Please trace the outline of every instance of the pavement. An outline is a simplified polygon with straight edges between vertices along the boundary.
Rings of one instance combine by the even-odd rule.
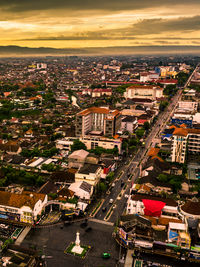
[[[51,228],[44,228],[32,229],[24,240],[21,246],[30,247],[34,247],[40,251],[45,255],[47,267],[103,267],[111,267],[115,266],[118,260],[119,252],[119,246],[116,242],[112,235],[113,231],[113,227],[109,225],[105,224],[100,224],[95,222],[89,221],[87,227],[91,227],[93,229],[89,232],[85,232],[85,228],[81,228],[80,225],[82,223],[73,223],[72,225],[61,227],[56,225]],[[81,245],[90,245],[91,247],[85,259],[80,259],[79,257],[65,254],[64,251],[70,243],[75,241],[77,230],[80,234],[80,241]],[[111,253],[111,257],[108,259],[103,259],[101,255],[106,252]]]
[[[53,211],[49,213],[48,212],[47,216],[46,216],[40,221],[39,225],[43,225],[52,224],[58,222],[61,216],[61,212],[59,211]]]
[[[21,232],[19,236],[16,240],[15,243],[16,245],[20,245],[23,241],[31,229],[31,228],[32,227],[28,226],[24,228],[22,232]]]

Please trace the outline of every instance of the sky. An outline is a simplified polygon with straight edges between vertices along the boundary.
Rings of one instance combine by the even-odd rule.
[[[19,46],[36,47],[71,48],[98,47],[126,46],[173,45],[200,45],[200,0],[166,0],[164,1],[158,0],[59,0],[0,0],[0,46],[15,45]]]

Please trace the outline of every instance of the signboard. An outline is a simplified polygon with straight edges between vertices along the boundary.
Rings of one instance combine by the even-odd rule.
[[[180,119],[178,119],[172,118],[171,121],[172,124],[178,125],[185,124],[190,127],[192,127],[192,120]]]
[[[119,233],[120,237],[125,240],[127,239],[127,233],[121,228],[120,227]]]

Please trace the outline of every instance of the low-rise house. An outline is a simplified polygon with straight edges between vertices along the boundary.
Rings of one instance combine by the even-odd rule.
[[[85,163],[83,167],[81,167],[75,175],[75,181],[77,182],[81,181],[85,181],[93,186],[97,186],[96,185],[99,181],[101,177],[101,175],[102,169],[100,165],[93,164],[89,164]]]
[[[73,152],[73,153],[69,155],[68,160],[69,169],[70,168],[79,168],[83,166],[85,162],[87,157],[89,154],[89,152],[82,149],[81,150],[77,150]]]
[[[176,201],[170,198],[165,198],[149,195],[141,194],[138,194],[134,195],[130,195],[128,199],[127,208],[127,214],[132,214],[149,215],[154,217],[158,216],[160,218],[161,214],[166,216],[175,217],[175,219],[178,215],[178,205]],[[145,201],[147,200],[148,208]]]
[[[160,181],[153,175],[149,175],[144,177],[143,177],[139,179],[139,184],[145,185],[151,188],[151,191],[156,191],[154,192],[160,193],[165,192],[169,194],[172,194],[172,191],[173,187],[168,183],[164,183]]]
[[[187,227],[185,223],[177,223],[171,222],[169,223],[168,232],[168,242],[172,243],[183,248],[190,248],[191,240],[190,236],[187,232]]]
[[[68,190],[72,191],[73,193],[74,191],[74,195],[83,200],[90,200],[91,197],[93,193],[93,186],[90,184],[84,181],[80,181],[78,182],[73,183],[69,186]]]
[[[24,136],[26,138],[33,138],[34,137],[33,132],[30,128],[28,131],[27,130]]]
[[[198,199],[194,198],[191,200],[189,200],[184,203],[186,204],[184,204],[180,207],[180,211],[182,215],[183,215],[187,218],[200,219],[200,201],[199,203]]]
[[[14,220],[26,223],[33,224],[37,219],[38,214],[40,216],[44,206],[47,202],[48,198],[47,199],[47,195],[32,192],[24,191],[20,194],[17,194],[4,191],[0,191],[0,218],[11,220]]]
[[[61,198],[70,199],[74,197],[74,192],[68,188],[65,187],[63,188],[57,192],[58,197]]]
[[[103,169],[101,176],[101,178],[105,179],[107,175],[111,172],[113,172],[116,168],[116,161],[114,159],[110,158],[111,159],[107,158],[102,158],[100,163]]]
[[[67,169],[67,171],[57,171],[52,173],[50,177],[50,180],[55,183],[61,185],[69,185],[75,182],[75,174],[78,170],[79,169],[69,168],[71,169]]]
[[[11,140],[3,144],[0,144],[0,151],[5,152],[9,154],[14,155],[20,154],[22,150],[20,145],[15,141],[11,141]]]
[[[137,118],[133,116],[126,116],[123,120],[122,118],[121,125],[121,131],[128,131],[130,133],[134,133],[134,132],[136,129],[138,125],[137,122]]]

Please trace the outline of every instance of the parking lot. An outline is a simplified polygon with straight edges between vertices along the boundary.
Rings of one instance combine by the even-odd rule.
[[[57,225],[53,227],[32,229],[27,236],[23,242],[22,246],[32,247],[33,246],[44,253],[46,255],[47,267],[81,267],[85,266],[90,267],[98,267],[102,266],[111,267],[116,266],[117,260],[118,262],[119,249],[118,245],[112,237],[113,227],[104,224],[100,224],[93,222],[89,222],[87,226],[83,227],[80,223],[73,223],[67,226],[61,226],[63,227]],[[80,233],[80,244],[85,245],[92,246],[86,258],[83,260],[78,257],[73,256],[64,254],[64,251],[69,244],[75,241],[77,231],[81,232]],[[102,253],[109,253],[111,254],[110,258],[106,259],[102,259]],[[90,227],[92,229],[87,229]]]

